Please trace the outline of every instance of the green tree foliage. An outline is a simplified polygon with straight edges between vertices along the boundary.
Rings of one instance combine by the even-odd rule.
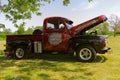
[[[11,29],[9,29],[5,28],[5,25],[4,24],[0,24],[0,39],[4,39],[7,33],[8,34],[12,34]]]
[[[25,29],[25,34],[32,34],[35,29],[42,29],[44,27],[42,26],[35,26],[37,27],[31,26],[33,27],[29,27],[26,31]]]
[[[4,24],[0,24],[0,28],[5,28],[5,25]]]
[[[42,30],[43,26],[34,26],[30,27],[26,30],[24,30],[24,34],[32,34],[34,30],[38,29]]]
[[[39,8],[42,4],[39,2],[42,0],[8,0],[8,4],[3,4],[5,5],[1,6],[0,10],[4,13],[5,13],[6,18],[13,22],[14,23],[16,23],[18,20],[31,19],[32,14],[40,15],[42,13],[39,12]],[[45,0],[46,2],[49,0]]]
[[[25,32],[25,34],[32,34],[34,29],[32,28],[28,28]]]
[[[13,22],[14,23],[15,23],[19,20],[31,19],[32,15],[32,14],[41,15],[40,8],[42,5],[43,7],[43,4],[47,2],[47,3],[51,3],[50,2],[55,0],[8,0],[8,3],[6,4],[1,5],[0,7],[0,11],[4,13],[7,19]],[[66,5],[70,4],[70,0],[63,0],[63,5]],[[93,0],[88,0],[89,2]]]
[[[117,36],[115,35],[119,33],[120,35],[120,18],[116,15],[111,15],[109,19],[109,23],[111,28],[114,33],[114,36]]]
[[[25,32],[25,23],[23,21],[23,23],[19,25],[17,24],[13,25],[17,28],[16,34],[24,34]]]
[[[109,25],[108,22],[105,22],[99,25],[100,27],[100,28],[99,32],[104,35],[108,34],[109,32],[109,27],[108,29]]]
[[[42,29],[44,27],[42,26],[37,26],[33,29]]]
[[[11,29],[7,28],[9,29],[5,28],[4,28],[2,33],[7,34],[12,34],[12,33]]]
[[[109,26],[108,22],[103,22],[105,23],[102,23],[96,26],[89,30],[89,32],[91,32],[97,30],[98,34],[107,35],[108,35],[110,31],[109,30]]]

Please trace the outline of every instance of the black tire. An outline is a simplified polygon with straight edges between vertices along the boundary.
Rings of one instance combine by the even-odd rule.
[[[22,59],[26,58],[26,51],[24,47],[16,47],[14,51],[14,57],[17,59]]]
[[[96,52],[91,46],[87,45],[83,46],[79,46],[76,51],[76,58],[79,60],[77,61],[84,62],[92,62],[96,57]]]

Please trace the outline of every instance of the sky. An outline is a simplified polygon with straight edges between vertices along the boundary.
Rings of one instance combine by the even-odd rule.
[[[44,19],[44,18],[52,16],[58,16],[65,17],[69,19],[73,20],[74,24],[72,25],[76,25],[93,18],[98,16],[101,15],[107,15],[105,16],[110,17],[111,14],[116,14],[114,15],[120,16],[120,0],[93,0],[93,1],[89,3],[88,0],[69,0],[71,1],[69,5],[67,6],[63,6],[62,0],[56,0],[50,3],[51,4],[46,3],[44,7],[43,5],[40,9],[40,10],[42,13],[42,15],[40,16],[33,15],[31,20],[27,20],[25,21],[26,23],[26,30],[28,27],[35,26],[42,26]],[[8,21],[4,16],[4,14],[0,13],[0,23],[5,24],[6,28],[10,28],[13,31],[17,30],[16,29],[12,23],[13,22]],[[3,0],[0,2],[5,3],[7,2],[7,0]]]

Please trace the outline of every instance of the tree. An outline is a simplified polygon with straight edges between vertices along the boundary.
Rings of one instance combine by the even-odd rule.
[[[25,32],[25,34],[32,34],[34,29],[32,28],[34,27],[29,27]]]
[[[37,26],[33,29],[42,29],[44,27],[42,26]]]
[[[100,26],[100,30],[101,34],[105,35],[109,33],[109,29],[108,26],[109,26],[108,22],[103,22],[105,23],[101,23]]]
[[[40,14],[41,16],[40,7],[44,5],[44,3],[50,3],[51,1],[55,1],[53,0],[8,0],[8,3],[6,4],[1,5],[0,3],[0,11],[3,12],[8,20],[12,21],[12,23],[15,23],[19,20],[31,19],[33,13],[34,14],[35,14],[39,16]],[[63,5],[64,5],[68,6],[66,5],[70,4],[70,0],[63,0]],[[93,0],[88,0],[89,2]]]
[[[0,24],[0,32],[4,30],[3,29],[5,28],[5,25],[4,24]]]
[[[0,24],[0,28],[5,28],[5,25],[4,24]]]
[[[4,28],[3,32],[5,35],[8,34],[12,34],[12,32],[10,28],[6,29],[8,28]]]
[[[114,35],[115,37],[117,33],[120,33],[120,18],[116,15],[111,15],[109,19],[109,22],[110,26],[114,33]]]
[[[16,33],[19,34],[24,34],[25,32],[25,23],[23,21],[23,23],[19,25],[17,24],[14,25],[17,29]]]
[[[8,4],[4,4],[4,5],[0,7],[1,12],[5,13],[6,18],[14,23],[15,23],[19,20],[31,19],[32,14],[40,15],[42,13],[39,12],[39,8],[42,4],[40,2],[41,0],[8,0]],[[47,3],[48,1],[49,0],[45,0]],[[43,2],[44,0],[42,0]]]
[[[108,26],[109,26],[108,22],[104,22],[94,27],[88,31],[88,33],[93,31],[96,30],[97,30],[98,34],[107,35],[109,34],[109,30]]]
[[[33,27],[29,27],[26,31],[25,29],[25,34],[32,34],[34,30],[38,29],[42,29],[44,27],[42,26],[31,26]]]

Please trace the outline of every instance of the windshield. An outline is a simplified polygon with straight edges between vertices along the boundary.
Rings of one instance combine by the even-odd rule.
[[[67,20],[66,22],[66,26],[67,26],[69,30],[72,26],[73,27],[72,23],[73,25],[73,21],[69,20]]]
[[[69,29],[74,26],[71,24],[66,23],[66,25],[68,28]]]
[[[68,20],[67,22],[66,20],[66,25],[68,28],[69,29],[74,26],[72,24],[74,23],[70,20]]]
[[[59,29],[64,28],[64,25],[62,21],[58,19],[56,19],[48,21],[47,26],[48,29]]]

